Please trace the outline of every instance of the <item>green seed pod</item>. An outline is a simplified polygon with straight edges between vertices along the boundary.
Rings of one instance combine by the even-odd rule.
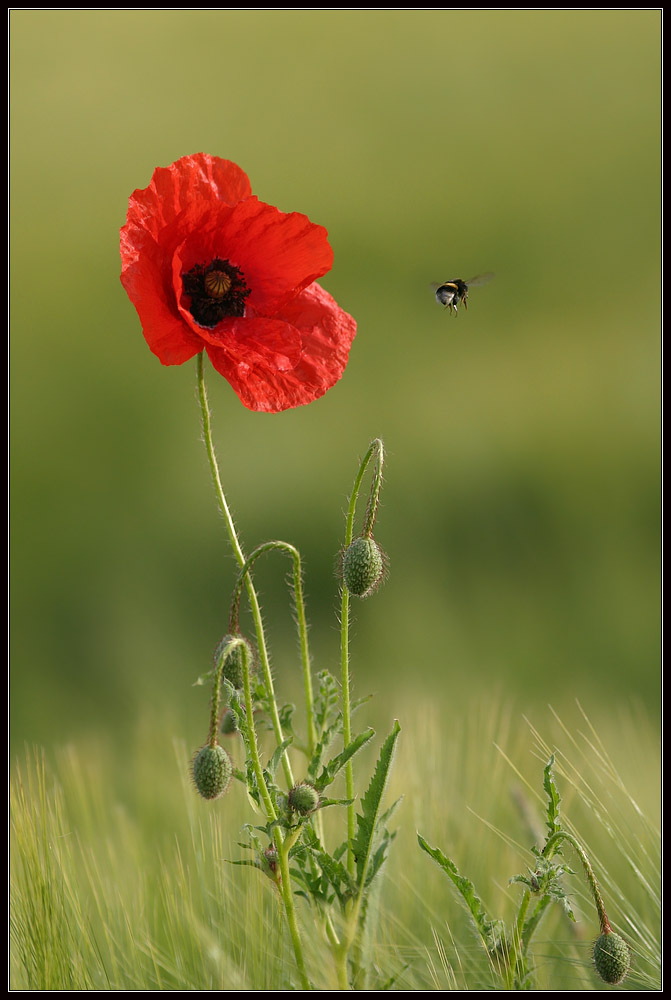
[[[619,984],[626,976],[630,966],[631,958],[629,948],[624,939],[618,934],[611,930],[601,934],[595,943],[593,951],[593,957],[596,970],[600,978],[605,982],[611,985]]]
[[[302,816],[307,816],[314,812],[319,806],[319,794],[313,786],[304,782],[296,785],[290,790],[288,797],[288,801],[290,809]]]
[[[227,789],[232,776],[232,763],[228,754],[219,744],[212,747],[206,744],[194,757],[192,767],[192,774],[195,786],[199,794],[204,798],[210,800],[220,797]]]
[[[383,581],[386,575],[387,563],[385,554],[382,549],[374,539],[362,536],[355,539],[346,550],[343,557],[342,570],[344,582],[350,593],[361,598],[366,598],[376,591]]]
[[[241,645],[236,645],[225,658],[222,670],[222,677],[229,681],[231,685],[237,689],[242,689],[244,685],[243,666],[243,653]],[[224,649],[234,638],[245,639],[241,636],[228,634],[219,643],[214,654],[214,662],[216,667]],[[250,644],[244,639],[247,650],[247,662],[251,673],[254,661],[253,652]]]

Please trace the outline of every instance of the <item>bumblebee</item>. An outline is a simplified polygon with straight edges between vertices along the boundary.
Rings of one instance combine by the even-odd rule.
[[[468,280],[456,279],[433,285],[437,302],[457,314],[459,304],[463,304],[465,310],[467,306],[469,287],[483,285],[490,281],[494,276],[492,272],[488,272],[476,276]]]

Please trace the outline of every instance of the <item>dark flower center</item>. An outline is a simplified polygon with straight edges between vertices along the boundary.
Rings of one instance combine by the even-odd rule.
[[[189,310],[197,323],[201,326],[209,328],[215,327],[223,318],[237,316],[245,316],[245,300],[252,290],[247,287],[242,271],[228,261],[217,257],[207,265],[198,264],[182,275],[183,287],[184,291],[191,299]]]

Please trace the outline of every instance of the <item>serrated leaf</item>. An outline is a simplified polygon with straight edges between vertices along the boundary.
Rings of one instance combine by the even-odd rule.
[[[331,856],[325,850],[315,851],[315,857],[322,871],[341,903],[353,896],[356,890],[356,885],[344,865]]]
[[[316,745],[312,758],[308,766],[308,777],[314,782],[324,754],[335,736],[342,731],[342,715],[339,713],[331,725],[323,729],[322,734]]]
[[[547,814],[548,837],[559,831],[561,825],[559,820],[560,804],[561,798],[555,783],[552,771],[555,760],[554,753],[550,758],[544,770],[543,787],[548,797]]]
[[[374,696],[373,694],[369,694],[356,699],[352,702],[351,709],[352,714],[361,707],[365,704],[372,700]]]
[[[548,905],[553,901],[549,894],[544,894],[538,901],[530,917],[525,921],[522,932],[521,937],[525,950]]]
[[[419,846],[436,862],[452,881],[462,896],[470,912],[478,932],[488,952],[493,953],[500,947],[505,938],[505,926],[502,920],[492,920],[487,914],[483,904],[476,892],[473,883],[467,878],[461,875],[454,863],[442,853],[439,848],[433,848],[418,834]]]
[[[343,751],[326,764],[323,768],[320,776],[314,783],[315,788],[320,792],[327,786],[332,783],[340,769],[375,735],[375,731],[371,728],[355,737],[343,750]]]
[[[193,682],[192,686],[203,686],[211,681],[213,677],[214,673],[214,668],[213,668],[204,674],[199,676],[196,681]]]
[[[344,806],[351,805],[354,799],[349,799],[343,798],[339,799],[325,798],[320,798],[319,805],[320,811],[329,806],[336,805]]]
[[[290,703],[282,706],[279,712],[280,725],[283,731],[293,732],[293,717],[295,710],[295,705]]]
[[[321,735],[331,724],[334,710],[338,703],[338,684],[334,677],[327,671],[322,671],[317,676],[319,691],[314,700],[314,715],[318,731]]]
[[[361,800],[361,814],[356,815],[357,829],[351,845],[355,860],[357,872],[357,881],[361,892],[366,884],[366,877],[372,854],[375,848],[375,837],[380,816],[381,804],[388,780],[396,744],[400,730],[400,724],[396,720],[392,731],[383,744],[373,776],[366,792]]]
[[[267,772],[274,778],[278,766],[286,750],[293,743],[293,737],[289,737],[284,739],[281,744],[277,746],[267,766]]]

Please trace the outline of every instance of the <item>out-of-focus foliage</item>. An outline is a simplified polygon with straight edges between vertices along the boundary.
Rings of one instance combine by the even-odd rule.
[[[206,721],[202,690],[192,687],[227,628],[227,605],[235,574],[205,465],[194,393],[195,365],[164,369],[149,352],[119,280],[118,236],[131,190],[148,184],[153,168],[202,150],[240,163],[260,198],[327,226],[335,253],[335,267],[322,283],[358,321],[359,331],[343,381],[312,407],[274,416],[249,413],[215,372],[208,382],[223,481],[245,546],[283,537],[302,551],[315,666],[338,670],[334,556],[341,545],[346,501],[360,456],[375,435],[386,441],[387,476],[376,536],[390,556],[390,579],[374,599],[354,608],[353,659],[355,695],[380,690],[380,711],[398,715],[409,688],[448,706],[457,689],[476,696],[493,684],[526,702],[580,698],[587,708],[641,699],[655,713],[659,678],[660,12],[655,10],[417,11],[315,10],[24,10],[10,12],[12,739],[63,740],[83,729],[123,728],[157,699],[179,707],[189,732]],[[266,564],[258,575],[277,677],[290,686],[299,675],[284,565]],[[453,319],[435,303],[429,284],[491,269],[497,276]]]

